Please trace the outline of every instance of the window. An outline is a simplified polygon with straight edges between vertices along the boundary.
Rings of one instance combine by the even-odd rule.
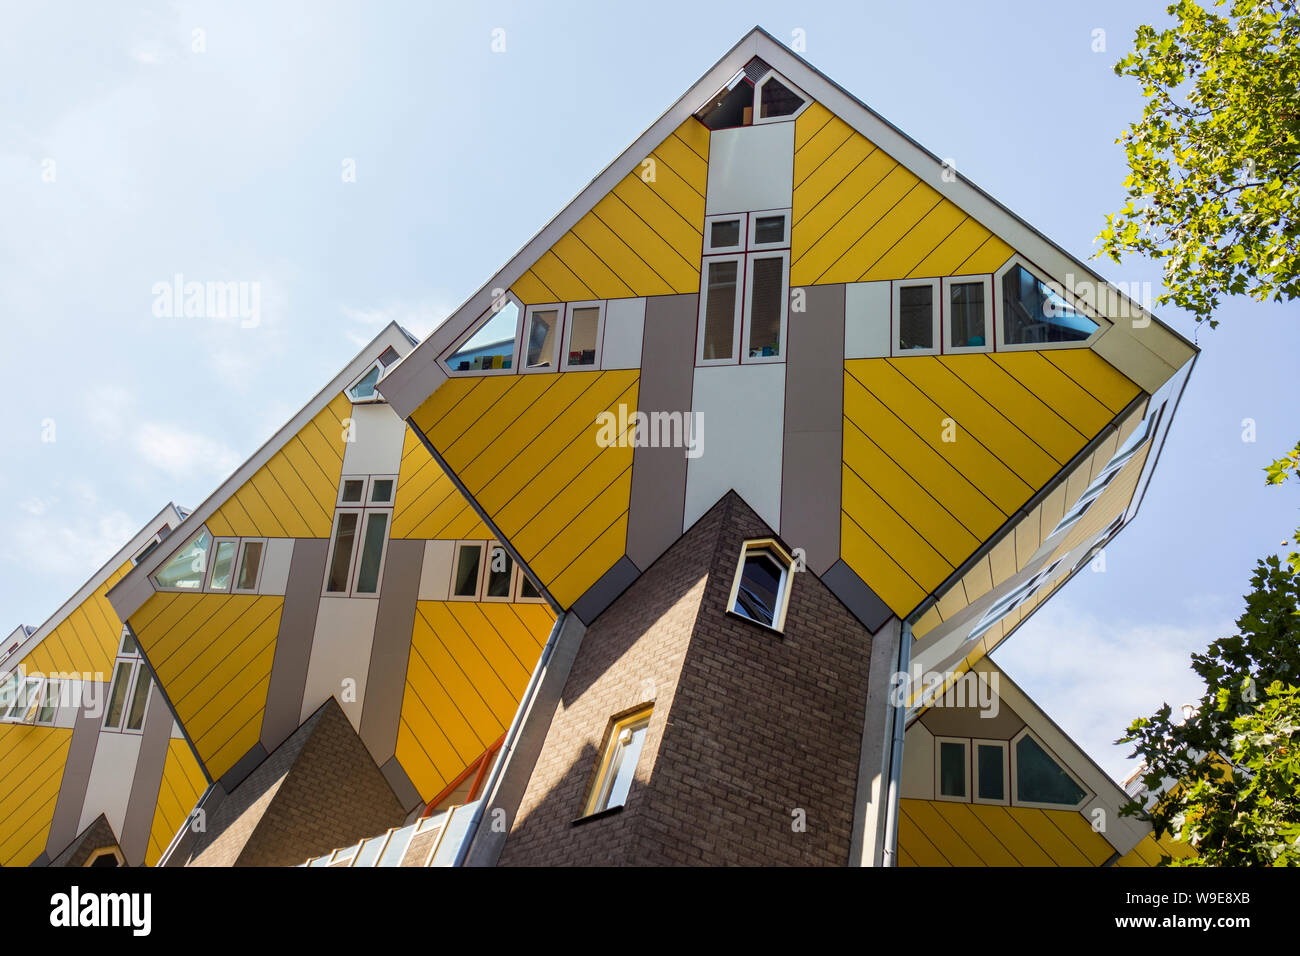
[[[498,544],[492,544],[489,551],[490,558],[486,572],[486,579],[483,597],[484,601],[510,601],[513,595],[514,583],[514,562],[504,547]]]
[[[452,573],[449,600],[500,602],[520,601],[544,604],[545,600],[504,546],[494,541],[463,541],[457,543],[453,552]]]
[[[376,385],[386,369],[398,361],[399,356],[395,349],[388,347],[346,391],[353,403],[383,402],[383,398],[376,389]]]
[[[234,588],[235,592],[256,593],[259,584],[265,541],[259,540],[244,540],[241,545]]]
[[[728,611],[777,631],[783,630],[789,598],[789,588],[792,558],[773,538],[744,542],[730,597]]]
[[[367,596],[378,595],[395,495],[396,476],[386,475],[363,476],[344,476],[341,481],[323,594],[327,596]]]
[[[83,865],[85,867],[122,867],[126,865],[125,861],[117,847],[105,847],[94,850]]]
[[[1013,773],[1015,784],[1014,804],[1077,808],[1090,794],[1072,773],[1065,769],[1054,756],[1026,728],[1012,741]]]
[[[132,565],[139,565],[144,559],[156,549],[170,528],[166,525],[163,525],[159,532],[152,537],[132,559]]]
[[[644,744],[653,708],[646,707],[613,722],[603,756],[584,810],[584,817],[625,805]]]
[[[943,302],[943,352],[948,353],[992,351],[992,276],[946,278],[942,280]]]
[[[785,78],[772,71],[758,83],[756,94],[757,105],[754,122],[759,123],[790,119],[798,115],[809,101],[807,97]]]
[[[1008,791],[1007,780],[1008,776],[1007,745],[1006,741],[974,740],[974,776],[973,801],[980,803],[991,803],[1006,804]]]
[[[963,645],[964,648],[977,640],[1000,620],[1016,608],[1030,599],[1044,582],[1048,581],[1061,563],[1060,558],[1044,570],[1040,571],[1027,581],[994,602],[976,624]]]
[[[238,543],[238,540],[218,540],[215,544],[214,556],[208,584],[208,591],[226,591],[230,589]]]
[[[1164,410],[1163,404],[1153,414],[1149,414],[1111,458],[1107,464],[1090,483],[1073,507],[1063,517],[1050,534],[1054,535],[1072,526],[1082,517],[1128,462],[1136,456],[1158,425]]]
[[[42,686],[44,682],[41,677],[23,675],[15,671],[9,678],[2,697],[8,701],[8,706],[1,715],[6,722],[35,723],[42,706]]]
[[[1030,272],[1021,263],[1014,263],[1000,274],[1001,298],[1000,345],[1010,347],[1040,347],[1044,345],[1086,342],[1099,328],[1099,324],[1067,302],[1059,292]]]
[[[894,355],[938,354],[939,350],[939,279],[921,281],[897,282],[893,283],[893,303]]]
[[[961,739],[937,738],[935,739],[936,771],[936,799],[966,801],[969,791],[968,784],[970,773],[968,741]]]
[[[511,371],[513,367],[522,308],[518,301],[507,294],[496,301],[473,331],[469,333],[444,360],[444,366],[451,374]]]
[[[453,579],[450,593],[453,599],[461,599],[478,600],[481,581],[481,568],[484,545],[478,542],[463,542],[457,544],[453,564]]]
[[[604,301],[570,303],[568,307],[568,314],[564,337],[564,357],[562,365],[564,371],[578,369],[594,369],[599,366]]]
[[[789,305],[789,253],[790,209],[712,217],[706,225],[706,252],[701,273],[699,340],[697,346],[697,364],[704,365],[783,361]],[[736,248],[736,254],[712,255],[706,253]]]
[[[558,356],[561,333],[561,321],[564,309],[562,305],[530,306],[525,317],[526,332],[523,342],[523,360],[522,367],[524,371],[554,371],[558,364]]]
[[[525,573],[524,574],[522,567],[518,569],[518,582],[514,599],[519,602],[545,603],[544,597]]]
[[[211,546],[212,539],[206,528],[199,531],[195,536],[156,572],[153,577],[155,585],[162,590],[200,590],[203,582],[207,565],[208,552]]]
[[[105,730],[128,732],[142,732],[152,685],[151,677],[139,653],[139,649],[128,630],[124,628],[121,644],[115,664],[103,724]]]

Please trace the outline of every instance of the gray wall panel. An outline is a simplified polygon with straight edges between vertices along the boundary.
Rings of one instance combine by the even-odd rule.
[[[173,716],[167,706],[156,683],[152,688],[130,795],[119,844],[129,865],[138,866],[144,863],[174,722]]]
[[[260,741],[265,752],[271,752],[298,728],[325,570],[329,543],[328,539],[299,539],[295,541],[268,688]]]
[[[78,710],[51,826],[47,840],[47,849],[51,858],[56,857],[78,834],[78,830],[103,717],[102,713],[91,718],[83,705]],[[107,700],[107,686],[100,684],[94,690],[100,700]]]
[[[362,711],[360,736],[378,765],[384,765],[394,754],[398,731],[425,547],[423,540],[391,540],[388,545]]]

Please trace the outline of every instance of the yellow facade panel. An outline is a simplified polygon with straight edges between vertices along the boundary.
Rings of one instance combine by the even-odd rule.
[[[4,820],[4,831],[0,843],[0,866],[27,866],[45,849],[72,734],[71,729],[40,727],[17,724],[0,724],[0,761],[6,769],[0,784],[0,820]]]
[[[187,743],[181,739],[171,739],[169,743],[145,857],[145,865],[155,866],[182,824],[188,817],[206,787],[202,773]]]
[[[906,571],[845,512],[841,522],[841,557],[896,614],[904,616],[925,598],[926,593]]]

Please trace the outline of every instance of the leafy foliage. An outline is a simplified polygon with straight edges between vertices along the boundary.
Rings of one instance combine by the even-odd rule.
[[[1148,809],[1157,837],[1168,834],[1195,847],[1197,855],[1177,865],[1300,865],[1300,697],[1300,577],[1290,574],[1273,555],[1257,563],[1236,634],[1212,642],[1203,654],[1192,654],[1192,668],[1207,686],[1194,714],[1178,725],[1167,702],[1152,716],[1135,720],[1119,743],[1134,743],[1134,753],[1146,763],[1143,783],[1154,802]],[[1143,805],[1135,800],[1122,811],[1127,814],[1144,813]]]
[[[1232,0],[1229,17],[1207,11],[1190,0],[1181,0],[1166,9],[1177,20],[1170,28],[1138,27],[1134,51],[1116,64],[1115,73],[1139,80],[1146,101],[1142,115],[1121,136],[1131,174],[1126,178],[1127,200],[1120,212],[1108,216],[1101,249],[1118,263],[1123,252],[1136,252],[1164,261],[1164,292],[1159,303],[1172,302],[1215,327],[1214,311],[1224,294],[1248,294],[1259,301],[1291,299],[1300,294],[1300,59],[1300,16],[1296,0]]]
[[[1293,475],[1300,481],[1300,442],[1292,451],[1278,459],[1265,469],[1266,473],[1266,483],[1272,485],[1280,484]],[[1287,560],[1294,574],[1300,575],[1300,550],[1289,552]],[[1291,539],[1291,544],[1300,549],[1300,528],[1298,528]],[[1282,546],[1286,546],[1289,542],[1284,541]]]

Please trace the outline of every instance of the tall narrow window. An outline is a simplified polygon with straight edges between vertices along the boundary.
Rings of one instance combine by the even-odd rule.
[[[743,545],[739,564],[733,584],[728,608],[731,613],[741,616],[778,631],[783,630],[789,599],[789,586],[790,570],[793,562],[789,554],[773,538],[747,542]]]
[[[776,254],[751,256],[749,260],[749,296],[746,327],[746,355],[749,360],[775,359],[781,356],[788,298],[786,289],[787,253]]]
[[[530,309],[526,319],[526,333],[524,341],[524,358],[523,367],[525,371],[555,370],[560,336],[561,306],[552,306],[543,308]]]
[[[222,540],[216,543],[211,576],[209,580],[209,589],[215,591],[227,591],[230,587],[237,546],[237,541]]]
[[[454,564],[451,594],[453,598],[477,599],[479,591],[481,565],[483,550],[483,545],[479,543],[460,543],[457,548]]]
[[[235,591],[253,592],[257,590],[264,546],[264,541],[245,541],[242,547],[235,587]]]
[[[975,752],[974,767],[975,779],[974,796],[975,802],[998,803],[1007,803],[1007,744],[1002,741],[981,741],[974,741]]]
[[[705,265],[704,314],[700,361],[705,362],[728,361],[734,357],[739,308],[739,270],[742,259],[738,257],[708,260]]]
[[[625,805],[646,738],[653,708],[647,707],[614,722],[595,780],[584,809],[584,815],[589,815]]]
[[[598,364],[602,307],[599,303],[570,305],[565,347],[564,369],[595,368]]]
[[[359,512],[340,512],[337,517],[333,551],[331,556],[326,588],[326,592],[345,593],[348,589],[350,576],[352,553],[355,545],[357,528],[360,518]]]
[[[367,512],[365,534],[362,544],[356,587],[359,593],[375,593],[378,588],[378,582],[388,517],[387,512]]]
[[[61,692],[62,684],[60,680],[48,680],[44,682],[42,704],[36,716],[36,724],[52,724],[55,720],[59,703],[59,696]]]
[[[967,796],[968,762],[968,749],[965,741],[956,741],[937,738],[938,783],[937,796],[943,798],[964,800]]]
[[[105,715],[105,727],[112,729],[120,727],[125,706],[133,669],[132,661],[118,660],[115,667],[114,675],[110,688],[108,702]]]
[[[126,719],[126,730],[138,730],[142,729],[150,690],[152,682],[148,672],[141,666],[136,667],[137,672]]]
[[[510,600],[514,569],[514,563],[506,549],[499,545],[493,545],[490,550],[490,556],[485,593],[485,599]]]
[[[984,280],[972,281],[956,281],[946,282],[947,292],[947,334],[946,348],[953,351],[984,349],[991,344],[988,336],[986,291],[988,285]]]
[[[898,301],[898,350],[903,351],[921,350],[930,351],[935,350],[934,329],[935,307],[933,286],[929,283],[922,285],[911,285],[901,286],[897,289]]]

